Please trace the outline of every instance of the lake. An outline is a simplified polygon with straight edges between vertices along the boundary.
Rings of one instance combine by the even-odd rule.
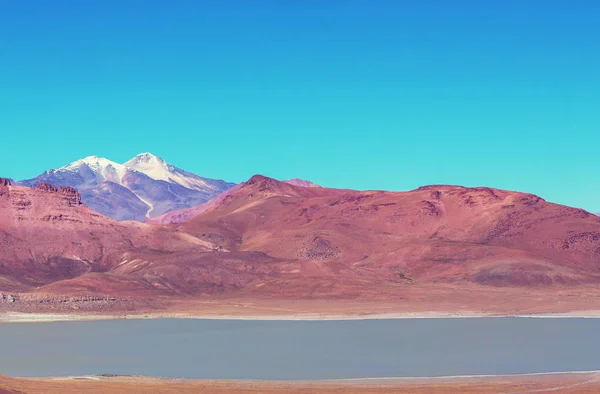
[[[320,379],[501,374],[600,370],[600,319],[564,318],[436,318],[432,319],[397,319],[330,321],[270,321],[179,319],[129,320],[35,323],[0,323],[0,374],[12,376],[61,376],[111,373],[167,377],[218,379]]]

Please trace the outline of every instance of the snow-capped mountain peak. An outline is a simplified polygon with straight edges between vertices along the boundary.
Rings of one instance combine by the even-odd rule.
[[[80,172],[83,166],[95,173],[98,178],[118,183],[121,183],[123,178],[127,172],[127,168],[121,164],[112,161],[107,159],[96,156],[89,156],[85,158],[77,160],[67,165],[51,171],[56,173],[67,172]]]
[[[201,190],[212,189],[212,185],[206,179],[180,169],[170,164],[161,158],[149,153],[143,153],[136,156],[124,164],[126,168],[143,173],[152,179],[180,185],[193,190]]]
[[[168,163],[159,157],[148,153],[142,153],[122,164],[97,156],[90,156],[80,159],[60,168],[46,171],[38,177],[19,182],[19,184],[32,187],[41,182],[48,182],[61,186],[71,186],[77,188],[82,196],[82,201],[101,213],[119,220],[130,219],[140,220],[172,210],[196,206],[206,201],[234,185],[225,181],[203,178],[178,168]]]
[[[171,175],[176,169],[176,168],[157,156],[147,153],[141,153],[123,164],[126,168],[144,173],[152,179],[170,182]]]
[[[56,170],[65,170],[76,169],[83,165],[87,165],[90,168],[105,168],[109,166],[122,166],[117,163],[107,159],[96,156],[89,156],[82,159],[77,160],[65,166],[61,167]]]
[[[142,153],[137,155],[125,163],[123,164],[127,167],[141,166],[145,165],[160,166],[171,166],[167,162],[160,157],[154,155],[150,153],[146,152],[147,153]]]

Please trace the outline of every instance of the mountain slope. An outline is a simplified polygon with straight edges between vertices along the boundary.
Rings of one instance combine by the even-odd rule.
[[[35,188],[16,186],[0,182],[0,290],[28,290],[41,287],[58,281],[108,272],[117,266],[126,267],[130,261],[158,261],[174,253],[192,252],[196,253],[211,250],[212,244],[181,234],[176,234],[165,229],[152,227],[133,222],[120,222],[100,215],[81,203],[81,197],[75,189],[67,186],[56,187],[47,183],[41,183]],[[144,281],[136,279],[134,287],[146,287],[152,289],[152,281],[147,277]]]
[[[245,184],[242,182],[225,191],[208,201],[194,207],[171,211],[165,213],[149,219],[145,221],[145,223],[152,224],[159,224],[180,223],[209,210],[216,206],[227,197],[241,188]],[[313,187],[320,188],[320,186],[308,181],[295,178],[284,182],[295,186],[306,187]]]
[[[151,226],[134,222],[121,222],[102,216],[82,204],[78,192],[70,187],[58,187],[43,182],[35,188],[12,186],[8,180],[0,178],[0,292],[70,295],[102,295],[146,297],[224,293],[243,288],[260,277],[276,275],[282,268],[277,260],[263,254],[248,252],[230,252],[213,244],[167,227]],[[19,299],[22,295],[9,296]]]
[[[304,187],[321,187],[321,186],[309,181],[297,178],[294,178],[283,182],[293,185]]]
[[[423,187],[409,192],[359,191],[297,186],[256,175],[202,213],[182,223],[161,226],[130,222],[119,222],[96,213],[82,204],[76,190],[43,183],[35,188],[12,186],[9,181],[0,179],[0,294],[1,309],[16,298],[18,307],[41,310],[36,297],[75,295],[96,297],[107,295],[123,300],[128,296],[146,300],[169,299],[198,302],[191,307],[198,312],[206,303],[234,302],[237,306],[251,300],[271,300],[277,304],[286,300],[372,301],[410,310],[413,304],[444,309],[447,302],[460,309],[481,310],[492,308],[511,311],[541,302],[550,310],[554,304],[542,300],[557,300],[585,309],[600,293],[596,290],[600,279],[600,218],[582,210],[548,203],[535,195],[495,189],[439,185]]]
[[[259,251],[276,258],[303,262],[303,267],[295,279],[302,280],[307,275],[322,275],[336,281],[355,279],[396,283],[474,283],[486,285],[508,285],[531,286],[594,283],[600,282],[600,218],[582,210],[549,203],[534,195],[487,188],[470,188],[455,186],[428,186],[410,192],[356,191],[298,187],[260,176],[255,176],[216,207],[178,225],[178,229],[198,237],[215,241],[225,248],[240,251]]]
[[[18,182],[19,185],[34,187],[43,181],[61,186],[70,186],[79,190],[83,202],[102,214],[118,220],[132,220],[143,221],[150,217],[157,216],[169,211],[195,206],[207,201],[234,185],[223,181],[203,178],[175,167],[156,156],[146,153],[136,156],[122,165],[104,158],[92,156],[81,159],[55,170],[49,170],[35,178]]]

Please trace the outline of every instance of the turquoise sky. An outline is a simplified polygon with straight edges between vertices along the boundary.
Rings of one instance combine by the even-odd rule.
[[[327,186],[366,189],[406,190],[433,183],[481,185],[536,193],[552,201],[600,212],[600,154],[600,1],[505,0],[491,1],[374,1],[370,0],[204,1],[19,0],[2,2],[0,12],[0,175],[19,179],[31,177],[84,156],[96,155],[122,162],[140,152],[149,151],[202,176],[241,182],[257,172],[280,179],[302,177]]]

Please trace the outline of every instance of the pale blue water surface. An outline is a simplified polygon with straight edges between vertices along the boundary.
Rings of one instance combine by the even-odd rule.
[[[323,379],[528,373],[594,370],[600,370],[600,319],[565,318],[555,319],[527,318],[439,318],[435,319],[392,319],[336,321],[272,321],[172,319],[35,323],[0,323],[0,374],[15,376],[59,376],[109,373],[169,377],[220,379]]]

